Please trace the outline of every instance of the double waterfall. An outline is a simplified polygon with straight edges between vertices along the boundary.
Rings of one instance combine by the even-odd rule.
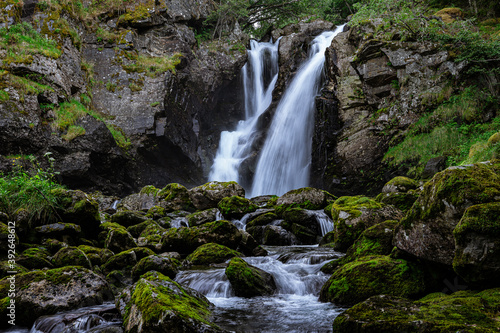
[[[343,26],[339,26],[335,31],[322,33],[313,40],[307,60],[303,63],[285,92],[277,107],[264,144],[259,156],[252,187],[249,191],[250,196],[270,194],[281,195],[290,190],[308,186],[311,161],[312,138],[314,119],[315,99],[319,92],[325,59],[324,52],[338,33],[342,31]],[[253,138],[257,130],[257,122],[259,117],[272,103],[272,91],[278,77],[278,40],[274,43],[265,43],[251,42],[251,48],[248,52],[248,63],[241,69],[244,82],[246,120],[241,120],[235,132],[222,131],[218,150],[209,177],[210,181],[240,181],[239,167],[243,161],[252,155]]]

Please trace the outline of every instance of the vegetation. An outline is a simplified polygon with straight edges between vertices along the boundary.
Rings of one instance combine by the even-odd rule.
[[[51,221],[55,222],[58,216],[56,210],[59,205],[57,193],[53,190],[64,188],[54,180],[57,174],[53,169],[53,164],[54,160],[49,152],[45,154],[50,167],[46,169],[41,167],[40,163],[32,156],[28,156],[24,167],[21,165],[17,165],[12,173],[5,175],[0,173],[0,210],[11,216],[23,212],[27,215],[29,223],[35,220],[42,221],[46,223]],[[18,156],[17,160],[21,159]]]
[[[175,73],[175,68],[180,62],[183,54],[177,53],[172,56],[156,57],[152,57],[140,54],[129,53],[129,58],[134,61],[134,63],[127,65],[122,66],[126,71],[131,72],[145,72],[148,76],[153,77],[157,76],[168,71]]]

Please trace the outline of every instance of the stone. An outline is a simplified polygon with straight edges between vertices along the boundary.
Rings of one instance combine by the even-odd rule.
[[[232,196],[230,197],[226,197],[219,201],[218,207],[224,218],[229,219],[241,219],[245,215],[256,211],[258,207],[254,204],[248,199],[238,196]]]
[[[103,249],[90,246],[86,245],[82,245],[78,246],[79,251],[80,250],[85,254],[90,261],[92,265],[93,266],[98,265],[96,266],[100,266],[107,262],[114,254],[113,252],[108,249]]]
[[[382,193],[408,192],[409,190],[413,190],[417,188],[418,187],[418,183],[414,180],[407,177],[399,176],[394,178],[385,184],[382,190]]]
[[[66,247],[59,250],[54,256],[52,260],[56,267],[73,266],[81,266],[85,268],[92,269],[92,265],[89,259],[83,251],[76,247]]]
[[[218,209],[216,208],[210,208],[212,209],[201,210],[203,211],[198,211],[187,216],[188,222],[190,227],[199,226],[206,223],[216,221],[222,218],[218,218],[218,217],[220,213]]]
[[[167,185],[158,192],[157,195],[158,198],[163,201],[161,205],[165,207],[170,211],[176,211],[180,210],[189,211],[195,211],[196,209],[193,204],[189,195],[188,189],[182,185],[177,183],[172,183]]]
[[[197,210],[202,210],[212,208],[217,208],[219,201],[226,197],[237,196],[244,197],[245,193],[244,189],[240,185],[235,182],[210,182],[203,185],[196,187],[192,188],[189,192],[190,197],[193,203]]]
[[[431,158],[426,164],[423,171],[422,172],[422,177],[423,179],[427,179],[431,178],[437,173],[445,169],[446,162],[446,158],[442,156],[439,157]]]
[[[282,206],[280,205],[298,207],[311,210],[317,210],[322,209],[328,205],[328,201],[334,201],[336,198],[332,195],[326,191],[309,187],[293,190],[292,190],[279,197],[276,203],[277,206]]]
[[[179,268],[181,264],[179,260],[170,257],[164,256],[150,255],[139,260],[137,264],[133,267],[132,272],[132,276],[136,279],[150,271],[155,271],[167,276],[172,279],[174,279],[178,272],[178,268]]]
[[[207,243],[199,247],[192,253],[186,257],[186,261],[193,265],[207,265],[213,264],[222,263],[234,257],[242,257],[242,254],[225,246],[213,243]]]
[[[122,270],[130,273],[132,269],[137,263],[139,261],[145,257],[155,255],[153,251],[147,248],[138,247],[132,249],[121,252],[115,255],[108,259],[106,263],[102,267],[102,271],[107,274],[115,270]]]
[[[20,256],[16,258],[16,263],[17,263],[29,269],[53,268],[53,264],[50,260],[50,253],[45,248],[41,247],[36,247],[32,248],[29,248],[23,251]]]
[[[124,210],[120,210],[111,216],[110,221],[113,222],[117,223],[123,226],[128,227],[138,224],[147,220],[147,219],[144,215],[137,211]]]
[[[258,296],[267,296],[271,295],[276,291],[276,287],[274,279],[272,275],[254,266],[250,265],[240,258],[232,258],[230,261],[225,271],[228,278],[234,291],[236,296],[248,298]]]
[[[109,230],[105,241],[105,248],[106,248],[114,252],[119,252],[127,250],[131,248],[137,247],[137,243],[130,234],[123,228],[114,228]]]

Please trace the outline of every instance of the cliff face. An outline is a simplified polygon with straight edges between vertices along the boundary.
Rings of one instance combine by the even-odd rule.
[[[0,105],[1,170],[9,171],[18,154],[40,156],[51,151],[62,181],[70,186],[90,190],[102,190],[113,193],[125,193],[147,184],[163,185],[170,182],[181,182],[187,185],[202,184],[216,149],[220,130],[230,127],[242,117],[239,72],[246,58],[242,41],[235,36],[228,42],[197,43],[195,32],[213,9],[211,1],[139,1],[116,8],[84,3],[80,12],[72,3],[60,5],[16,0],[1,4],[0,9],[7,19],[2,25],[10,28],[4,32],[0,54],[3,93]],[[33,41],[23,42],[21,35],[29,35],[34,39],[45,40],[50,37],[50,53]],[[69,124],[59,122],[67,112],[73,116]],[[9,37],[15,29],[25,29],[15,36]],[[78,128],[77,134],[70,134],[72,126]],[[27,28],[21,22],[29,22],[34,29]],[[27,56],[10,56],[16,51]]]
[[[377,24],[383,24],[374,21],[369,24],[346,31],[337,36],[326,53],[328,81],[321,95],[317,100],[316,127],[313,145],[313,169],[312,180],[313,186],[324,187],[336,193],[358,193],[375,192],[399,170],[389,170],[382,160],[391,140],[397,143],[407,127],[416,122],[424,111],[450,90],[450,85],[459,77],[463,64],[453,62],[450,55],[434,44],[399,40],[396,34],[387,38],[376,37]]]

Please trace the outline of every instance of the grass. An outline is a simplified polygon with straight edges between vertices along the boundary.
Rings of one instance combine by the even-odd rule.
[[[59,58],[62,53],[58,47],[56,41],[47,38],[43,36],[34,29],[30,23],[24,22],[0,29],[0,46],[6,50],[7,54],[3,61],[10,63],[31,63],[33,59],[32,56],[36,54],[40,54],[55,59]]]
[[[82,104],[76,100],[71,100],[73,101],[61,103],[57,109],[55,109],[56,118],[52,124],[53,128],[61,130],[65,130],[74,125],[78,119],[82,118],[89,113],[88,109]]]
[[[68,129],[66,134],[63,135],[62,138],[67,141],[70,141],[76,138],[77,137],[84,135],[86,132],[84,128],[80,126],[71,125]]]
[[[151,57],[140,54],[138,55],[131,55],[131,57],[135,62],[135,63],[123,66],[124,69],[129,72],[145,72],[148,76],[153,77],[157,76],[168,71],[175,73],[175,67],[179,64],[181,60],[182,54],[177,53],[172,56],[158,57]]]

